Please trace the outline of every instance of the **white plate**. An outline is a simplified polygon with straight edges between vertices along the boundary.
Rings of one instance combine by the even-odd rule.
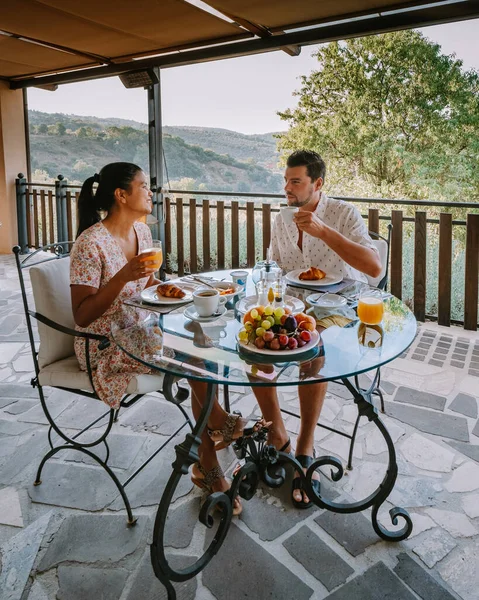
[[[242,290],[242,286],[239,285],[231,281],[222,281],[207,277],[203,277],[200,275],[195,275],[196,280],[191,276],[184,277],[180,281],[187,281],[189,285],[194,287],[194,289],[198,289],[199,287],[203,287],[208,288],[210,285],[216,288],[220,291],[220,295],[228,300]],[[232,288],[235,290],[229,294],[221,294],[221,289],[227,289]],[[204,278],[204,283],[200,280]]]
[[[227,298],[229,300],[240,291],[241,291],[242,287],[236,283],[229,281],[224,281],[216,282],[212,281],[211,283],[220,293],[221,297]],[[221,289],[227,289],[229,288],[233,288],[234,292],[227,294],[221,294]]]
[[[336,294],[328,293],[323,294],[313,294],[307,297],[306,301],[316,306],[324,308],[338,308],[346,305],[347,301],[345,297]]]
[[[227,310],[224,304],[218,306],[217,314],[207,317],[202,317],[198,314],[194,305],[188,306],[190,307],[185,308],[184,312],[184,316],[189,319],[201,323],[206,323],[211,322],[217,319],[223,315]]]
[[[241,348],[248,352],[257,354],[281,357],[286,357],[293,356],[304,353],[318,345],[320,338],[320,334],[315,330],[311,332],[312,340],[300,348],[299,347],[293,350],[273,350],[265,348],[259,350],[254,344],[251,344],[238,340],[238,343]]]
[[[237,311],[241,314],[245,314],[252,308],[259,305],[258,304],[257,296],[249,296],[239,300],[236,305]],[[296,314],[303,311],[305,307],[304,303],[299,299],[292,296],[285,295],[284,300],[284,305],[291,310],[293,314]]]
[[[143,301],[151,304],[160,305],[169,305],[182,304],[192,300],[192,292],[197,288],[188,284],[182,284],[178,286],[187,294],[182,298],[169,298],[162,296],[157,293],[157,285],[151,286],[143,290],[140,295]]]
[[[318,287],[326,286],[335,284],[340,282],[344,279],[342,274],[334,273],[327,274],[323,279],[319,280],[302,280],[298,278],[300,274],[306,270],[304,269],[296,269],[286,274],[286,278],[291,282],[296,284],[303,285]]]

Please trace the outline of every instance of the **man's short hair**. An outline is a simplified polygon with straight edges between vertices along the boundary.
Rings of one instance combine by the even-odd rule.
[[[324,161],[318,153],[308,150],[299,150],[292,153],[287,160],[287,167],[292,168],[290,167],[306,166],[308,176],[309,176],[314,183],[320,177],[324,182],[326,173],[326,166]]]

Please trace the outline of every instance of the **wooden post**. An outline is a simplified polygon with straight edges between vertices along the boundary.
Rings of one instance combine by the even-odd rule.
[[[210,240],[210,207],[209,200],[203,200],[203,268],[206,272],[210,270],[210,259],[211,255]]]
[[[72,240],[73,234],[73,223],[72,202],[71,191],[67,190],[66,193],[66,214],[67,224],[68,240]]]
[[[368,213],[368,227],[369,231],[379,234],[379,210],[376,208],[369,208]]]
[[[35,188],[33,191],[33,210],[34,240],[34,244],[35,248],[39,248],[39,231],[38,204],[37,191]]]
[[[414,262],[414,314],[419,321],[425,321],[426,299],[426,250],[427,246],[426,213],[425,211],[416,211],[415,216],[415,239]]]
[[[232,266],[234,269],[239,267],[239,205],[238,201],[231,201],[231,227],[232,259]]]
[[[217,269],[225,269],[225,225],[224,218],[225,212],[224,205],[224,201],[217,201]]]
[[[177,198],[176,201],[177,225],[177,245],[178,267],[178,274],[180,277],[184,275],[184,234],[183,211],[183,201],[181,198]]]
[[[41,218],[42,220],[42,246],[47,245],[47,226],[46,205],[46,201],[45,190],[41,188],[40,195]]]
[[[171,233],[171,200],[168,196],[165,199],[165,251],[167,256],[171,254],[172,250]]]
[[[190,273],[198,273],[197,250],[197,227],[196,218],[197,220],[196,211],[196,198],[190,198],[189,205],[189,215],[190,225],[189,229],[190,243]]]
[[[256,261],[255,256],[255,221],[254,206],[254,202],[247,202],[246,207],[247,205],[247,264],[248,268],[254,267]]]
[[[390,250],[391,256],[391,293],[400,299],[402,298],[402,278],[403,246],[403,212],[400,210],[393,210],[391,216],[391,221],[393,228],[391,234],[391,246]]]
[[[470,330],[477,331],[478,309],[478,282],[479,260],[479,214],[467,214],[467,221],[466,248],[465,262],[466,266],[465,271],[465,297],[464,320],[464,328]]]
[[[451,312],[451,286],[452,264],[452,215],[449,213],[440,213],[439,236],[439,252],[438,285],[438,325],[450,326]]]

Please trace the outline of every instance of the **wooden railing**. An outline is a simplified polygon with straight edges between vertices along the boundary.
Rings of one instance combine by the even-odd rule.
[[[479,204],[383,199],[342,198],[359,206],[370,230],[385,235],[388,223],[392,224],[389,286],[392,293],[410,305],[418,320],[437,319],[440,325],[461,324],[467,329],[478,330]],[[174,190],[165,197],[165,244],[167,272],[180,274],[227,268],[252,267],[258,259],[265,258],[270,241],[272,222],[284,197],[276,194],[248,194]],[[80,186],[68,186],[66,181],[60,178],[53,184],[36,184],[19,177],[17,181],[17,206],[19,217],[19,238],[26,241],[20,245],[32,247],[74,238],[76,230],[76,209]]]

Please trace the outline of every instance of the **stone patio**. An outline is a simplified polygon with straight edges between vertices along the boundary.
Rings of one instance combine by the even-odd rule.
[[[176,586],[179,599],[226,600],[253,598],[332,600],[427,600],[476,599],[479,586],[479,336],[475,333],[425,322],[410,350],[382,371],[387,416],[383,417],[396,445],[400,473],[394,491],[380,512],[382,523],[390,528],[388,509],[396,505],[408,509],[415,525],[410,539],[393,545],[377,539],[368,514],[342,515],[319,510],[297,511],[290,506],[288,486],[276,491],[261,487],[233,524],[222,549],[198,578]],[[39,488],[32,485],[38,463],[48,444],[46,422],[41,411],[36,390],[29,385],[33,369],[13,256],[0,256],[0,600],[160,600],[167,596],[151,569],[149,549],[157,503],[168,476],[173,455],[172,443],[126,488],[139,523],[133,528],[126,528],[126,512],[112,482],[97,466],[68,451],[47,463]],[[180,412],[153,393],[121,416],[111,435],[111,466],[123,481],[147,455],[160,444],[180,420]],[[330,498],[359,499],[369,494],[383,477],[386,461],[386,446],[371,424],[362,424],[356,445],[354,467],[338,484],[330,481],[326,470],[322,478],[324,494]],[[201,554],[212,533],[197,521],[201,495],[186,476],[180,485],[168,523],[167,537],[173,564],[186,565]],[[103,407],[93,401],[50,389],[48,400],[54,413],[73,434],[88,416],[89,422]],[[349,432],[357,413],[344,388],[331,383],[323,414],[324,423]],[[317,452],[346,458],[347,440],[318,427],[316,438]],[[249,389],[232,389],[232,405],[246,414],[257,410]],[[291,409],[298,408],[295,389],[281,389],[282,402]],[[223,451],[223,467],[231,468],[236,463],[232,451]],[[293,436],[298,430],[298,420],[288,416],[287,425]]]

